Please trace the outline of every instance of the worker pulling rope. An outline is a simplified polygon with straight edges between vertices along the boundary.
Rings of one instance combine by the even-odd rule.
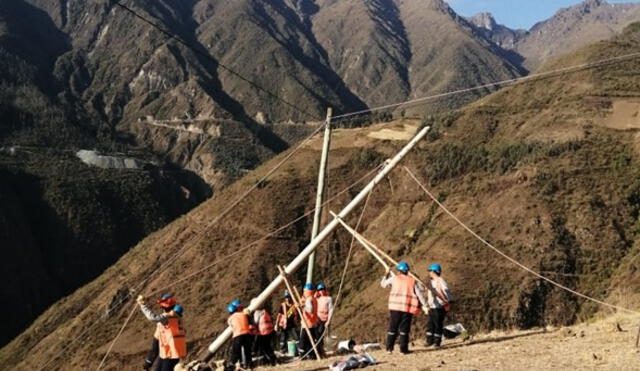
[[[431,199],[447,214],[462,227],[473,236],[485,245],[501,256],[522,269],[531,274],[559,288],[579,297],[607,307],[631,314],[640,315],[640,312],[602,301],[576,291],[549,278],[535,271],[519,262],[494,246],[471,229],[443,205],[418,179],[411,170],[404,166],[403,167],[407,173],[423,191]]]

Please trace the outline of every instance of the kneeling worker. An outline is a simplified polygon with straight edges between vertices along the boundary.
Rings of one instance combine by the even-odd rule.
[[[157,314],[153,313],[146,304],[143,296],[139,296],[137,300],[142,312],[148,320],[157,322],[156,330],[154,336],[154,349],[156,339],[158,342],[158,351],[160,359],[155,369],[157,371],[172,371],[182,358],[186,357],[187,352],[185,335],[186,333],[182,326],[181,319],[184,311],[182,307],[175,304],[175,300],[171,294],[164,294],[158,302],[163,309],[165,313]],[[150,366],[154,359],[150,359],[151,363],[147,362]]]
[[[408,263],[404,262],[400,262],[396,267],[398,274],[392,275],[389,268],[380,283],[383,288],[391,287],[388,304],[390,315],[386,346],[387,352],[392,352],[394,347],[395,342],[399,333],[400,353],[405,354],[409,353],[408,346],[412,319],[414,314],[420,314],[421,306],[426,313],[428,310],[425,306],[426,302],[418,282],[408,274],[410,269]]]

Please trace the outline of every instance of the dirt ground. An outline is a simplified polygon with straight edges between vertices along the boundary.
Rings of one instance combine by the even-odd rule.
[[[465,342],[454,340],[447,342],[443,348],[436,350],[415,344],[410,355],[390,354],[383,351],[370,352],[380,365],[367,367],[367,370],[464,370],[468,371],[475,370],[640,370],[640,348],[635,347],[636,337],[640,323],[639,317],[617,315],[600,321],[570,327],[537,329],[525,331],[495,332],[476,336]],[[320,361],[293,362],[273,368],[261,368],[258,370],[326,370],[331,363],[349,356],[339,356]]]

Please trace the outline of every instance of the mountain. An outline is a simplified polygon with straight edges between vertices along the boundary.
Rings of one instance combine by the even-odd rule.
[[[13,268],[2,271],[2,280],[14,282],[9,297],[16,306],[25,309],[6,314],[12,325],[0,338],[0,344],[9,340],[40,314],[46,307],[99,275],[137,242],[311,133],[331,105],[337,114],[520,75],[520,71],[494,45],[478,35],[441,0],[379,1],[279,0],[275,1],[163,0],[101,0],[86,2],[59,0],[16,0],[0,2],[0,173],[0,196],[12,204],[1,212],[0,227],[4,236],[20,230],[3,245],[12,258],[6,262]],[[443,107],[461,105],[486,94],[489,90],[438,103]],[[366,117],[338,124],[348,126],[373,120]],[[90,159],[86,164],[76,155],[82,153]]]
[[[542,63],[560,55],[570,52],[593,42],[610,38],[631,23],[640,20],[640,4],[634,3],[619,3],[611,4],[604,0],[586,0],[576,5],[561,9],[550,18],[536,24],[529,31],[517,30],[512,30],[507,27],[497,24],[491,15],[486,13],[478,14],[468,20],[477,28],[478,32],[505,49],[516,52],[524,58],[523,66],[531,71],[537,69]]]
[[[330,161],[328,197],[334,197],[327,209],[340,210],[363,184],[341,193],[397,151],[421,124],[434,125],[430,136],[404,162],[435,195],[473,230],[519,261],[566,286],[596,298],[633,307],[640,303],[637,281],[640,196],[639,103],[638,59],[629,59],[617,63],[509,87],[458,110],[420,120],[403,120],[361,128],[335,130]],[[206,225],[283,158],[280,154],[163,229],[150,235],[98,278],[51,307],[32,326],[0,351],[0,362],[10,368],[29,369],[47,364],[50,368],[80,369],[95,368],[136,303],[125,294],[148,278],[143,294],[174,291],[184,308],[191,353],[195,357],[225,325],[225,304],[236,297],[248,302],[277,274],[273,265],[289,262],[308,241],[312,221],[306,216],[265,240],[259,238],[314,208],[317,162],[322,138],[316,138],[215,226]],[[436,260],[444,266],[444,274],[459,299],[449,320],[463,323],[473,332],[501,328],[564,325],[591,318],[599,308],[524,272],[486,248],[428,200],[400,168],[373,191],[366,210],[358,210],[346,220],[353,226],[362,212],[361,232],[396,258],[408,260],[417,274],[425,276],[428,264]],[[383,270],[362,248],[355,247],[333,329],[335,336],[369,341],[384,338],[387,318],[386,293],[378,286]],[[110,369],[134,369],[147,349],[153,326],[137,311],[105,364]],[[634,24],[614,39],[589,46],[560,59],[544,68],[566,67],[630,53],[640,47],[640,24]],[[349,249],[350,236],[340,229],[319,249],[317,275],[336,293]],[[179,246],[184,249],[174,265],[164,265]],[[412,333],[421,339],[424,322],[420,321]],[[304,280],[303,270],[293,276],[298,284]],[[86,328],[90,332],[74,342]]]

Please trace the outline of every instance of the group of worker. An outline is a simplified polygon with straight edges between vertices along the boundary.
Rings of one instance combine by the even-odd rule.
[[[445,315],[451,308],[453,296],[442,276],[442,267],[436,263],[430,265],[428,269],[429,279],[427,283],[423,285],[411,274],[409,264],[401,261],[396,267],[398,274],[392,275],[389,267],[381,282],[383,288],[391,288],[388,302],[389,316],[389,322],[386,345],[386,349],[389,353],[393,351],[396,340],[400,343],[400,353],[405,354],[409,353],[409,346],[410,332],[413,315],[419,314],[422,310],[427,316],[426,346],[441,347]]]
[[[235,300],[227,305],[228,323],[232,330],[233,336],[229,357],[225,362],[225,370],[235,370],[237,362],[245,369],[252,368],[252,358],[254,354],[261,356],[265,364],[274,365],[278,362],[273,346],[275,333],[279,333],[279,350],[283,353],[287,352],[287,343],[292,340],[298,344],[298,355],[305,359],[324,356],[324,341],[333,312],[333,301],[324,284],[306,283],[303,289],[303,297],[297,302],[286,290],[274,321],[269,311],[260,304],[253,312],[243,306],[240,300]],[[397,274],[392,274],[390,267],[380,283],[383,288],[391,288],[388,301],[389,317],[386,350],[391,353],[398,339],[401,353],[407,355],[413,316],[423,311],[427,316],[426,345],[438,347],[442,344],[444,319],[451,306],[453,296],[443,278],[441,266],[436,263],[429,265],[429,281],[424,285],[412,274],[408,263],[401,262],[396,266]],[[157,357],[156,371],[173,371],[175,366],[186,356],[187,350],[182,318],[184,311],[172,294],[163,294],[157,302],[164,312],[155,314],[146,303],[144,297],[139,296],[137,300],[143,313],[149,320],[157,323],[151,350],[145,360],[144,369],[149,370]]]
[[[268,310],[260,305],[251,316],[251,311],[244,307],[239,300],[235,300],[226,307],[229,314],[228,324],[231,328],[233,335],[231,349],[229,356],[225,363],[225,370],[234,370],[238,362],[243,369],[252,368],[252,354],[260,355],[267,364],[274,365],[278,362],[273,349],[274,334],[280,332],[279,348],[282,353],[286,353],[288,341],[295,341],[299,346],[297,350],[302,359],[307,359],[315,356],[314,347],[321,357],[324,353],[324,342],[325,332],[333,310],[333,303],[325,285],[321,283],[316,286],[308,282],[303,289],[303,296],[300,303],[296,303],[289,292],[285,291],[279,307],[275,322]]]

